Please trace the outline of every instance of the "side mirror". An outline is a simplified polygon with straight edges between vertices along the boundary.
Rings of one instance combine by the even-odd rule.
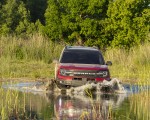
[[[107,61],[106,64],[106,65],[111,66],[112,64],[112,62],[111,61]]]

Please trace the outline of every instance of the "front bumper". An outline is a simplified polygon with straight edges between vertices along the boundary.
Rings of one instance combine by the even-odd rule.
[[[58,84],[69,86],[75,86],[73,87],[80,86],[84,85],[88,82],[90,81],[86,79],[78,80],[66,80],[58,79],[56,80]],[[94,80],[93,82],[95,82]],[[92,80],[91,79],[91,81],[92,81]]]
[[[93,82],[97,83],[98,82],[102,82],[104,80],[108,80],[109,82],[110,78],[94,78],[96,79],[90,78],[73,78],[71,79],[56,79],[57,83],[61,85],[67,86],[71,86],[75,87],[84,85],[89,82]]]

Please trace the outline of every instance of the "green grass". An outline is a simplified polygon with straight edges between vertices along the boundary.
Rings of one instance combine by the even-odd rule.
[[[132,95],[131,99],[130,97],[131,105],[132,105],[131,110],[132,110],[135,112],[133,113],[137,115],[137,119],[138,118],[142,120],[148,120],[150,117],[150,110],[149,112],[150,108],[149,98],[150,94],[150,93],[147,89],[146,91],[135,95]]]
[[[1,37],[0,40],[0,78],[16,78],[20,77],[37,78],[50,78],[54,76],[54,64],[51,62],[55,59],[58,59],[62,49],[63,49],[64,45],[59,43],[56,43],[58,44],[52,42],[48,39],[43,37],[40,35],[36,35],[31,37],[22,39],[15,37]]]
[[[7,37],[1,37],[0,40],[0,78],[18,78],[22,77],[33,78],[47,78],[54,77],[54,64],[51,62],[55,59],[58,59],[60,55],[61,51],[65,45],[62,43],[55,43],[50,41],[49,39],[42,36],[38,34],[27,38]],[[110,68],[111,76],[119,79],[124,82],[136,83],[143,84],[149,84],[150,72],[150,53],[149,55],[150,47],[150,43],[145,43],[145,44],[131,48],[129,52],[123,49],[115,48],[108,48],[104,54],[105,60],[111,60],[113,64]]]
[[[33,61],[19,60],[15,60],[3,58],[2,59],[1,57],[0,62],[3,63],[0,67],[0,74],[1,78],[30,78],[34,79],[35,78],[43,78],[45,79],[50,78],[48,79],[53,78],[54,74],[54,64],[50,63],[52,64],[47,64],[42,61]]]
[[[25,39],[25,38],[23,39],[15,37],[1,37],[0,40],[0,57],[11,58],[11,59],[26,60],[44,61],[46,63],[51,63],[53,60],[54,59],[59,57],[59,54],[62,49],[64,45],[62,45],[57,43],[52,42],[47,38],[45,38],[40,35],[36,35],[31,37]]]
[[[18,113],[16,112],[20,110],[18,109],[24,109],[21,107],[23,107],[20,103],[19,105],[18,92],[19,91],[16,91],[12,92],[11,90],[7,90],[7,91],[2,88],[0,88],[0,93],[1,91],[0,98],[1,96],[0,103],[1,103],[0,106],[0,119],[3,120],[8,120],[12,113],[14,112]]]
[[[121,79],[124,82],[136,83],[143,84],[149,84],[150,82],[149,80],[150,76],[150,53],[149,55],[150,47],[150,43],[146,43],[146,44],[134,47],[129,51],[127,51],[123,49],[112,48],[107,50],[105,54],[105,59],[107,60],[111,60],[113,64],[110,68],[111,76],[117,78]]]
[[[0,40],[0,79],[7,79],[22,78],[27,80],[32,79],[49,79],[54,77],[54,63],[51,62],[55,59],[58,59],[61,52],[64,46],[62,43],[53,43],[48,39],[40,35],[36,35],[31,37],[22,39],[14,37],[1,37]],[[140,84],[144,84],[146,85],[150,84],[149,80],[150,76],[150,53],[149,55],[150,47],[150,43],[146,43],[139,46],[133,47],[129,52],[123,49],[113,48],[109,48],[104,54],[105,60],[111,60],[113,64],[110,68],[111,76],[119,79],[124,82]],[[20,102],[19,93],[16,91],[12,92],[9,90],[5,90],[0,88],[0,102],[0,119],[4,120],[9,119],[12,114],[20,115],[22,116],[18,116],[24,118],[23,114],[25,113],[25,100],[26,102],[24,95]],[[142,93],[130,97],[131,105],[129,111],[135,111],[131,114],[138,116],[138,118],[144,119],[149,118],[149,110],[147,106],[149,106],[149,91]],[[109,117],[112,119],[116,119],[120,117],[120,111],[112,113],[110,109]],[[127,112],[125,116],[121,116],[121,118],[130,119],[131,115]],[[81,119],[90,115],[86,112],[83,112]],[[96,110],[93,115],[97,115]],[[95,116],[92,117],[96,118]]]

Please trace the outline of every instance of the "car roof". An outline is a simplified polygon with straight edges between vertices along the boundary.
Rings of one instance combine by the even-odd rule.
[[[99,49],[95,47],[91,47],[83,46],[67,46],[66,45],[65,50],[69,51],[67,50],[88,50],[95,51],[99,51]]]

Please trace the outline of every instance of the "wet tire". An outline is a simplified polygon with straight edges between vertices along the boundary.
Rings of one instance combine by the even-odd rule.
[[[70,89],[71,87],[72,86],[68,85],[61,84],[57,82],[57,86],[58,88],[63,90],[64,89]]]

